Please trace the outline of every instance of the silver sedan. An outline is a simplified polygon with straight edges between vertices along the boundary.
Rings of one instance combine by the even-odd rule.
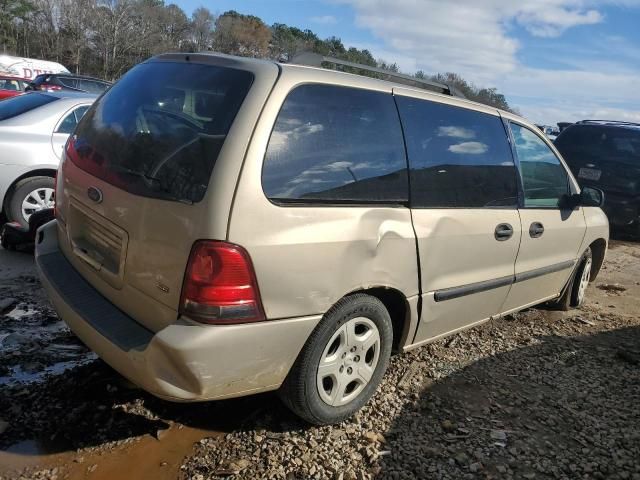
[[[4,213],[8,220],[26,225],[31,214],[41,209],[54,207],[54,177],[67,139],[74,130],[79,120],[98,96],[82,93],[66,92],[56,93],[34,92],[8,99],[0,102],[0,200]]]

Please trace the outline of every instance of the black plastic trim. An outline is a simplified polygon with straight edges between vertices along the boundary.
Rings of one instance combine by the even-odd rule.
[[[560,263],[520,273],[515,275],[515,283],[521,282],[527,280],[542,276],[548,274],[558,272],[566,269],[571,268],[575,265],[575,261],[566,261]]]
[[[476,293],[478,293],[505,286],[511,285],[514,281],[514,276],[507,276],[499,278],[470,284],[436,291],[434,294],[434,300],[437,302],[449,300]]]
[[[150,342],[154,334],[150,331],[120,310],[104,297],[80,275],[60,251],[38,256],[37,262],[43,274],[68,306],[94,329],[122,350],[126,351],[143,348]]]
[[[502,287],[557,272],[574,267],[576,261],[567,261],[520,273],[513,276],[508,276],[450,288],[434,291],[434,301],[439,302],[449,300]]]

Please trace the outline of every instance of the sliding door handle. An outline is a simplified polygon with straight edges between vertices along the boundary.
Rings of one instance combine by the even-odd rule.
[[[538,238],[542,236],[544,232],[544,227],[542,223],[538,222],[533,222],[530,226],[529,231],[530,237],[533,238]]]
[[[510,224],[506,223],[502,223],[497,225],[495,229],[495,239],[499,241],[503,241],[507,240],[512,237],[513,233],[514,233],[513,228]]]

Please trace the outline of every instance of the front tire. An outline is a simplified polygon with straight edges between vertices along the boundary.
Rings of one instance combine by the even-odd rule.
[[[554,305],[560,310],[567,311],[574,308],[578,308],[584,304],[586,290],[591,279],[593,263],[591,249],[587,248],[580,259],[577,267],[570,280],[561,298]]]
[[[348,418],[365,405],[377,389],[387,368],[391,352],[393,332],[391,320],[387,310],[379,299],[365,294],[355,294],[343,298],[327,312],[306,343],[279,391],[280,398],[294,413],[310,423],[318,425],[337,423]]]

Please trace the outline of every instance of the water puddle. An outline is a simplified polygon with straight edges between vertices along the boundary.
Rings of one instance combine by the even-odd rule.
[[[73,480],[85,479],[89,473],[92,480],[110,480],[123,478],[165,480],[173,480],[179,476],[179,470],[184,458],[192,453],[194,443],[206,437],[221,435],[221,433],[174,424],[168,429],[161,432],[158,439],[147,434],[133,439],[129,442],[112,447],[104,447],[58,453],[51,453],[60,449],[36,440],[22,441],[0,452],[0,475],[11,475],[19,472],[28,477],[30,472],[58,468],[58,478]]]
[[[22,320],[38,313],[38,311],[34,309],[27,307],[22,308],[15,308],[9,312],[4,315],[13,320]]]
[[[38,382],[43,380],[50,375],[59,375],[70,369],[90,363],[98,358],[96,354],[92,353],[87,353],[82,359],[58,362],[48,366],[41,370],[34,371],[30,370],[30,364],[23,366],[19,365],[9,368],[9,374],[4,376],[0,376],[0,386]]]
[[[72,368],[94,361],[97,357],[86,348],[57,317],[50,307],[22,301],[17,303],[13,309],[0,316],[0,387],[41,382],[51,375],[58,375]]]

